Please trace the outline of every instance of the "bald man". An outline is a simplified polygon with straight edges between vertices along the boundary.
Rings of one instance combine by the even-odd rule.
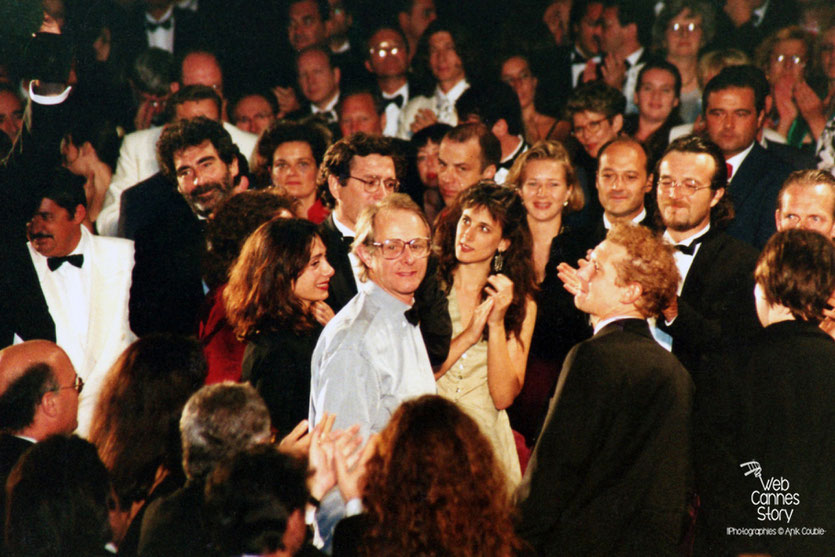
[[[44,340],[32,340],[0,350],[0,442],[0,480],[4,486],[8,474],[20,456],[29,446],[55,434],[69,435],[76,429],[79,394],[84,383],[76,373],[68,355],[55,343]]]

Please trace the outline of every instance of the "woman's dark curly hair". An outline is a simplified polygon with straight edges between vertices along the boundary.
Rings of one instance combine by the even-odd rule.
[[[512,507],[504,473],[495,457],[490,443],[473,420],[452,402],[435,395],[426,395],[401,404],[381,434],[376,452],[367,465],[363,501],[371,525],[364,538],[362,547],[364,555],[485,556],[505,556],[513,554],[520,547],[512,525]]]
[[[301,333],[315,328],[315,320],[304,308],[302,301],[293,293],[293,284],[308,265],[314,240],[321,237],[315,225],[307,220],[276,218],[259,227],[246,241],[237,260],[231,269],[229,281],[223,295],[228,321],[240,338],[249,339],[262,332],[289,329]]]
[[[275,152],[282,144],[290,142],[300,142],[308,144],[317,167],[321,164],[325,153],[329,145],[327,139],[316,126],[285,120],[277,120],[268,127],[261,135],[256,146],[256,161],[251,172],[256,177],[257,187],[268,187],[272,185],[271,169]]]
[[[109,471],[118,500],[122,508],[129,509],[132,502],[145,499],[154,483],[157,470],[161,465],[170,472],[181,475],[181,448],[179,422],[183,407],[191,395],[203,385],[208,370],[201,347],[196,341],[173,335],[163,334],[144,337],[131,344],[121,355],[107,373],[93,418],[89,439],[96,447],[105,466]]]
[[[433,244],[439,258],[438,272],[448,291],[452,288],[454,272],[458,265],[455,249],[457,226],[464,209],[475,207],[484,207],[502,229],[502,238],[510,240],[510,246],[504,253],[503,273],[513,282],[513,300],[505,315],[505,326],[508,338],[512,335],[519,336],[526,313],[526,304],[528,299],[537,290],[533,265],[531,232],[528,227],[525,208],[521,198],[516,190],[499,185],[489,180],[482,180],[476,185],[461,192],[447,215],[440,219],[434,235]],[[485,326],[485,338],[488,333]]]

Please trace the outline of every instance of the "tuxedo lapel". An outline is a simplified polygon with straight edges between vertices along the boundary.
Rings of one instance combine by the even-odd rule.
[[[760,174],[765,167],[765,151],[756,141],[751,151],[743,161],[730,183],[728,189],[732,197],[734,205],[737,209],[743,205],[748,197],[754,192],[757,186]]]
[[[7,285],[6,292],[2,293],[6,301],[13,310],[14,315],[2,317],[8,318],[13,322],[11,327],[18,336],[25,340],[35,339],[56,340],[55,326],[39,281],[37,273],[28,250],[27,244],[15,243],[7,260],[9,266],[5,266],[5,275],[2,282]]]
[[[327,250],[327,258],[329,263],[334,269],[334,274],[331,278],[329,285],[329,296],[327,300],[328,305],[337,313],[357,292],[357,287],[348,255],[348,249],[345,245],[342,234],[335,226],[333,213],[321,224],[321,229],[325,237]]]

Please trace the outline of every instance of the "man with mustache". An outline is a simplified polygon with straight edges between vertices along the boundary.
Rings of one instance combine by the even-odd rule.
[[[171,203],[163,207],[154,221],[136,232],[136,258],[130,304],[130,321],[132,330],[140,336],[153,332],[170,332],[189,335],[196,333],[196,316],[205,292],[202,279],[201,266],[206,247],[205,222],[221,202],[248,187],[248,181],[241,172],[242,159],[228,132],[217,122],[204,117],[178,121],[164,130],[157,145],[158,159],[167,178],[176,183],[180,196],[172,196]]]
[[[85,387],[82,394],[79,385],[78,434],[87,435],[100,386],[108,370],[122,352],[135,338],[128,326],[128,300],[134,256],[133,241],[95,236],[82,224],[86,217],[86,198],[83,179],[59,168],[44,189],[43,197],[27,225],[28,244],[11,243],[3,258],[3,283],[0,288],[4,303],[2,315],[4,333],[0,339],[0,348],[25,341],[40,339],[56,343],[64,350]],[[69,387],[71,380],[60,388]]]

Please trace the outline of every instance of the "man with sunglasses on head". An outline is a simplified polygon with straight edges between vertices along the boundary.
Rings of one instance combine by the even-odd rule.
[[[329,296],[326,302],[336,313],[357,294],[360,282],[360,258],[349,249],[354,239],[358,220],[363,209],[378,202],[399,189],[400,180],[405,174],[406,162],[391,138],[371,136],[362,132],[358,132],[333,144],[325,154],[317,180],[321,198],[332,211],[321,227],[327,250],[327,261],[336,271],[329,284]],[[415,310],[420,316],[420,327],[432,365],[441,365],[446,358],[452,333],[446,301],[435,276],[435,258],[429,258],[429,270],[415,293]]]
[[[427,272],[427,263],[430,250],[430,228],[425,216],[418,206],[405,194],[394,193],[364,208],[356,223],[356,234],[352,246],[352,254],[359,262],[355,268],[360,280],[359,291],[323,329],[313,353],[311,371],[310,425],[315,426],[328,413],[336,415],[336,427],[345,428],[358,424],[363,439],[382,430],[397,407],[407,399],[436,392],[434,375],[419,327],[420,317],[415,310],[417,291]],[[317,518],[320,532],[327,545],[334,526],[346,509],[337,490],[333,490],[323,499]],[[362,189],[370,181],[358,174]]]

